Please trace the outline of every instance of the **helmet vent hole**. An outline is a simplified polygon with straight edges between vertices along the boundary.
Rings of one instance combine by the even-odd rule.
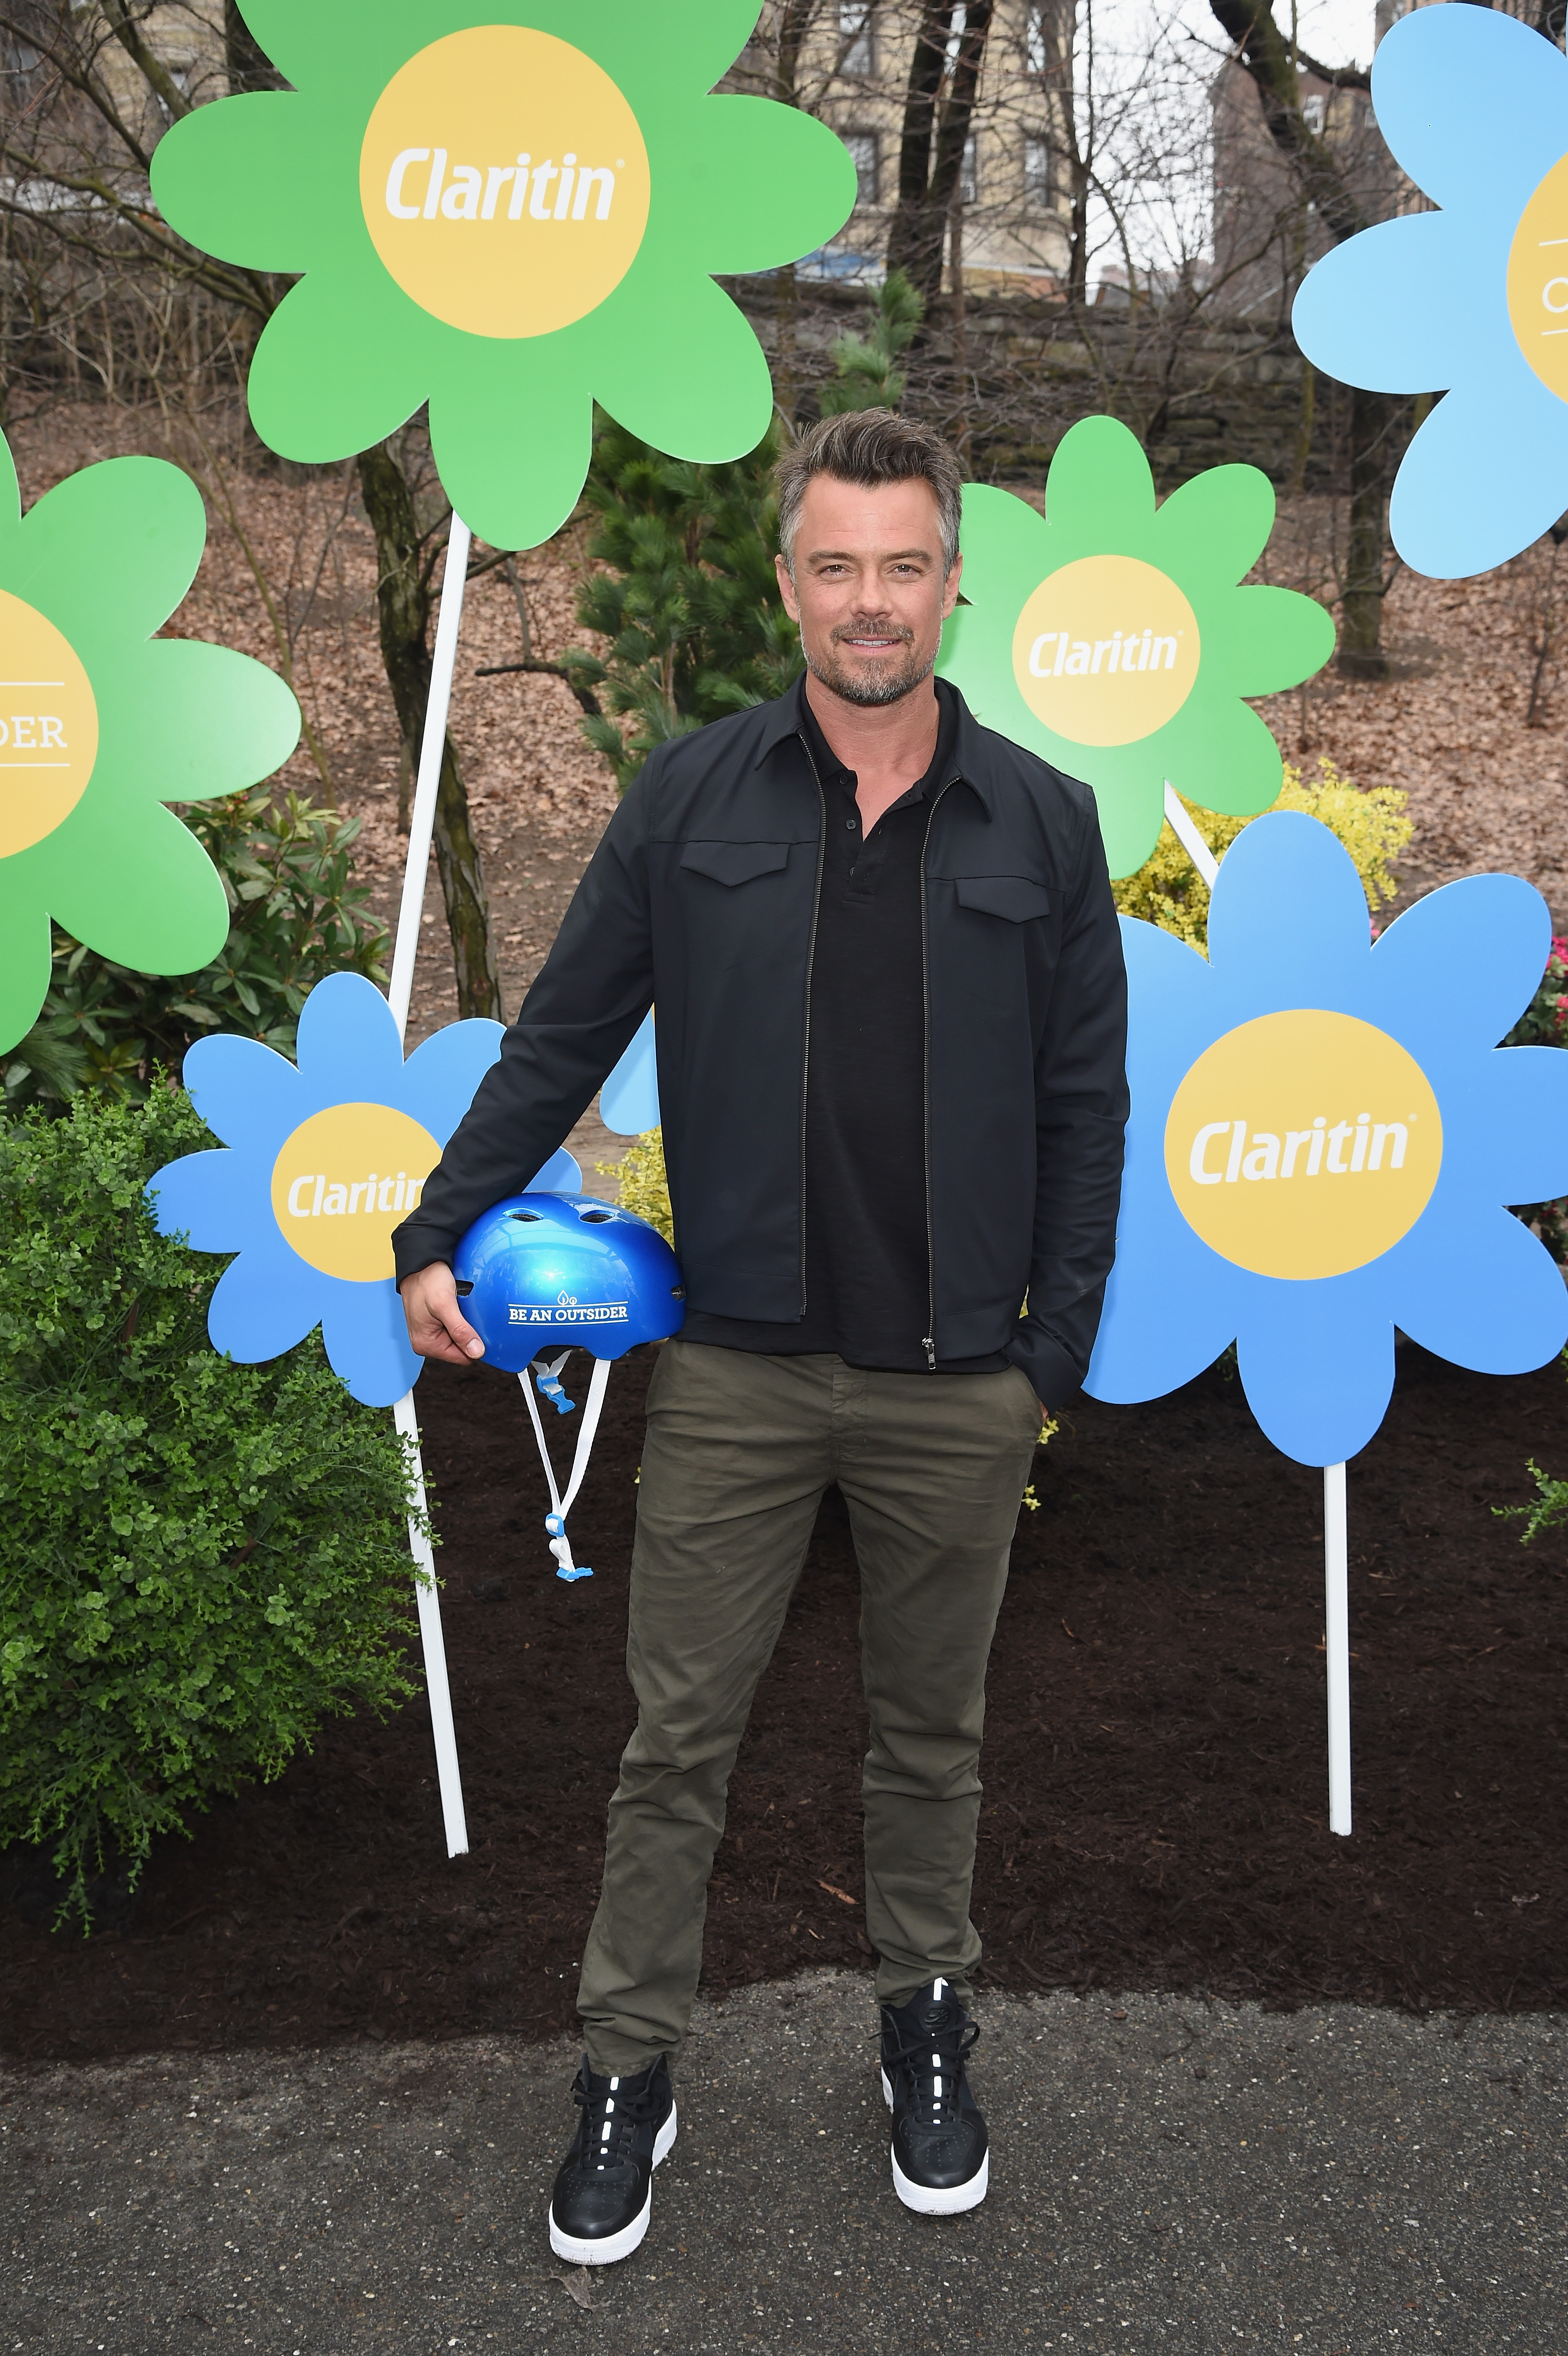
[[[509,1219],[522,1223],[539,1223],[541,1215],[525,1211],[515,1211],[507,1215]]]
[[[472,1281],[464,1280],[455,1280],[455,1290],[460,1297],[466,1297],[472,1294],[474,1288]]]
[[[594,1224],[609,1223],[613,1215],[604,1210],[588,1210],[579,1214],[582,1223]]]

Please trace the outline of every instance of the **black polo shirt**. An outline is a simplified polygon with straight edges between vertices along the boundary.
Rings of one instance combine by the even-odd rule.
[[[804,693],[801,728],[825,797],[826,840],[811,972],[805,1107],[805,1308],[801,1320],[786,1324],[756,1323],[690,1312],[681,1339],[783,1355],[832,1352],[856,1366],[925,1372],[932,1366],[924,1338],[932,1332],[926,1184],[924,960],[923,936],[923,851],[935,798],[953,781],[957,706],[952,689],[938,680],[939,732],[932,765],[867,832],[856,803],[857,777],[832,753]],[[1000,1353],[980,1359],[937,1362],[941,1372],[1001,1371],[1009,1362]]]

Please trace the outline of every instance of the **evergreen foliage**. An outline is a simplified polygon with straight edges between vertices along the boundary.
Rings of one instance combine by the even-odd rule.
[[[576,648],[560,663],[575,692],[600,691],[610,711],[580,722],[585,738],[607,759],[624,792],[656,745],[732,712],[782,695],[803,668],[796,626],[785,613],[776,581],[777,515],[771,474],[789,428],[779,417],[752,453],[728,465],[704,466],[667,458],[601,414],[584,498],[597,519],[586,552],[596,568],[578,594],[577,620],[610,642],[607,657]],[[917,330],[925,306],[902,272],[893,271],[872,296],[869,335],[846,334],[833,346],[836,375],[819,389],[823,414],[898,404],[905,385],[896,362]]]
[[[1531,1003],[1502,1044],[1509,1045],[1568,1046],[1568,939],[1554,936],[1541,983]]]
[[[898,408],[905,388],[905,374],[895,363],[912,342],[924,316],[924,302],[903,272],[895,267],[871,296],[872,325],[869,335],[847,334],[834,342],[835,376],[819,387],[818,404],[822,415],[844,413],[876,407]]]
[[[3,1061],[5,1101],[12,1109],[37,1103],[59,1108],[84,1089],[138,1103],[146,1100],[159,1065],[176,1069],[192,1040],[219,1028],[260,1040],[292,1055],[299,1013],[308,991],[328,972],[348,969],[384,984],[387,933],[365,913],[368,888],[350,882],[350,852],[360,828],[292,795],[279,806],[265,787],[182,809],[181,816],[219,869],[231,909],[230,933],[218,959],[193,976],[153,977],[118,966],[55,928],[51,988],[37,1023]]]
[[[605,659],[579,649],[561,659],[573,684],[600,689],[612,712],[635,723],[626,731],[607,716],[582,720],[582,734],[611,764],[623,792],[657,744],[784,692],[802,666],[797,634],[783,607],[773,567],[778,535],[771,475],[785,429],[777,422],[753,452],[728,465],[701,466],[667,458],[602,417],[585,498],[598,519],[587,552],[598,567],[580,590],[576,618],[611,642]]]
[[[69,1910],[87,1924],[89,1878],[123,1861],[133,1882],[156,1835],[181,1829],[208,1794],[277,1775],[327,1714],[393,1708],[414,1690],[405,1651],[412,1597],[406,1533],[408,1470],[389,1418],[354,1404],[315,1339],[267,1366],[239,1366],[214,1353],[206,1336],[207,1306],[221,1269],[154,1229],[143,1189],[157,1168],[209,1138],[185,1096],[160,1087],[142,1108],[84,1093],[62,1119],[31,1112],[0,1130],[0,1246],[7,1273],[0,1311],[0,1843],[49,1843]]]

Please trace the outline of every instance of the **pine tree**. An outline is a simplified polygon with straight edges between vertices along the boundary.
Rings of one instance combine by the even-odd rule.
[[[598,519],[587,552],[603,570],[586,579],[577,599],[577,621],[610,642],[606,657],[571,649],[558,665],[581,700],[600,692],[614,716],[591,713],[579,723],[587,741],[607,759],[624,792],[656,745],[734,711],[782,695],[803,668],[796,626],[784,611],[776,579],[777,512],[771,474],[790,428],[778,416],[753,452],[728,465],[704,466],[668,458],[601,415],[584,498]],[[846,334],[832,347],[837,373],[819,389],[824,415],[899,403],[905,383],[895,361],[914,337],[925,307],[906,276],[895,269],[872,296],[869,335]]]
[[[901,269],[893,269],[871,296],[872,326],[869,336],[848,334],[838,338],[832,348],[837,375],[819,389],[819,408],[823,415],[842,413],[875,407],[897,408],[905,388],[905,374],[894,364],[913,338],[924,314],[924,303]]]
[[[607,716],[584,718],[583,735],[609,760],[623,792],[657,744],[784,692],[802,667],[797,631],[784,610],[774,572],[778,519],[770,477],[787,428],[777,420],[753,452],[728,465],[700,466],[666,457],[609,421],[601,420],[585,498],[599,518],[587,553],[608,570],[590,576],[578,595],[577,619],[610,642],[606,658],[574,650],[561,659],[573,686],[600,690],[612,712],[635,721],[628,733]]]

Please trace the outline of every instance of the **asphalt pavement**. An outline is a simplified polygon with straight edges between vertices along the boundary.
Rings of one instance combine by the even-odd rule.
[[[951,2221],[912,2217],[891,2192],[867,1980],[827,1972],[704,2006],[676,2078],[680,2136],[656,2179],[652,2230],[632,2261],[589,2274],[553,2260],[543,2228],[549,2182],[571,2130],[571,2049],[498,2039],[228,2056],[153,2055],[123,2064],[0,2072],[0,2349],[154,2356],[252,2349],[279,2356],[388,2351],[607,2356],[819,2350],[912,2356],[968,2350],[1209,2352],[1257,2347],[1310,2356],[1561,2351],[1564,2344],[1567,2018],[1417,2019],[1337,2006],[1287,2015],[1152,1996],[985,1999],[973,2080],[991,2120],[993,2190],[981,2210]]]

